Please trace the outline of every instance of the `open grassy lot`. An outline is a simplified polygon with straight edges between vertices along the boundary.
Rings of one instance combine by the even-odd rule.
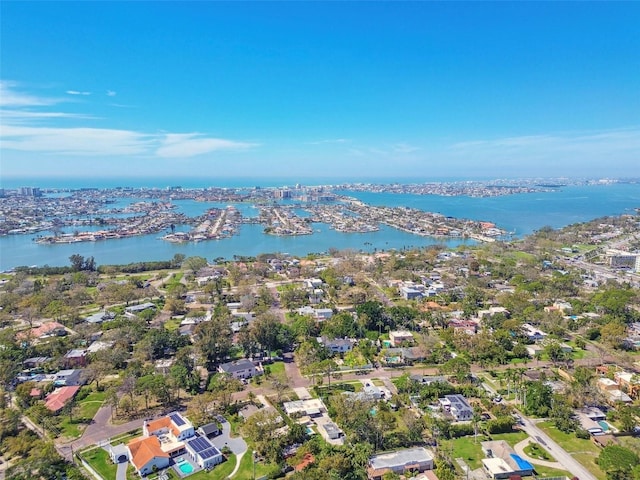
[[[484,457],[481,446],[481,442],[487,440],[487,438],[479,434],[476,441],[473,437],[462,437],[449,441],[453,448],[453,458],[461,458],[468,464],[470,468],[475,469],[482,467],[481,459]]]
[[[102,448],[95,448],[81,453],[82,458],[105,479],[116,479],[117,466],[112,463],[108,453]]]
[[[600,453],[600,448],[587,439],[579,439],[573,434],[567,434],[559,430],[550,422],[541,422],[536,425],[547,433],[550,437],[575,458],[579,462],[583,465],[594,475],[598,478],[605,479],[605,474],[594,461]]]

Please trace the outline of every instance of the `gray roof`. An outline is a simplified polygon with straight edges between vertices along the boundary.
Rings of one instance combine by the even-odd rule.
[[[322,426],[328,434],[335,433],[340,433],[341,431],[334,423],[330,422],[327,423],[323,424],[322,425]]]
[[[216,422],[212,422],[202,426],[198,429],[205,435],[208,436],[212,434],[217,434],[220,430]]]
[[[229,373],[234,373],[240,371],[247,370],[245,369],[255,368],[254,364],[250,360],[246,359],[242,359],[234,361],[219,365],[224,372]]]
[[[387,468],[391,469],[418,463],[424,463],[433,461],[433,456],[428,450],[423,447],[417,447],[413,448],[400,450],[393,452],[380,454],[370,458],[370,465],[375,469],[383,469]]]
[[[137,305],[129,306],[125,308],[126,311],[131,313],[145,311],[143,310],[150,309],[155,309],[158,307],[153,303],[144,303]]]

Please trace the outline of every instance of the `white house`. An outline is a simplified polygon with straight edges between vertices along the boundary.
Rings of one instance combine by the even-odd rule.
[[[325,337],[316,337],[319,344],[323,345],[333,353],[345,353],[352,350],[354,341],[348,338],[342,339],[329,339]]]
[[[212,444],[206,436],[196,436],[186,441],[185,446],[187,452],[192,459],[203,469],[211,468],[223,462],[224,458],[219,449]]]
[[[130,461],[140,476],[145,476],[151,473],[156,469],[160,469],[168,467],[170,463],[170,455],[161,448],[160,440],[154,435],[149,437],[142,437],[132,440],[127,446]]]
[[[262,373],[262,369],[254,365],[254,363],[247,359],[241,359],[239,360],[229,362],[219,365],[218,370],[221,373],[226,373],[237,379],[249,379]]]

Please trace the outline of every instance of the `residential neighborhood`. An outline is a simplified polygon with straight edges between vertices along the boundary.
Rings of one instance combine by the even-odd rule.
[[[304,257],[278,254],[216,262],[178,255],[169,263],[102,268],[75,257],[76,268],[49,270],[26,269],[2,274],[0,347],[2,476],[20,479],[46,465],[69,478],[187,478],[396,479],[400,478],[459,479],[562,478],[588,480],[637,478],[640,449],[640,365],[635,340],[640,330],[640,295],[638,289],[616,279],[615,273],[590,274],[581,265],[591,246],[568,255],[562,249],[589,231],[604,231],[603,220],[555,232],[545,231],[517,243],[494,244],[448,250],[437,248],[369,253],[347,251]],[[623,230],[637,227],[637,217],[620,217],[610,227]]]

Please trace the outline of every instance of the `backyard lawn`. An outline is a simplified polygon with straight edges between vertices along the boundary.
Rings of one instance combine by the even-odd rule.
[[[105,479],[116,479],[117,466],[112,463],[108,453],[102,448],[94,448],[81,453],[82,458]]]
[[[482,451],[481,442],[488,440],[504,440],[512,447],[517,443],[527,438],[527,434],[523,432],[512,432],[514,433],[494,434],[489,438],[484,435],[478,435],[477,440],[473,436],[469,436],[457,438],[450,441],[453,448],[453,458],[462,458],[472,469],[476,469],[482,467],[481,460],[485,457]]]

